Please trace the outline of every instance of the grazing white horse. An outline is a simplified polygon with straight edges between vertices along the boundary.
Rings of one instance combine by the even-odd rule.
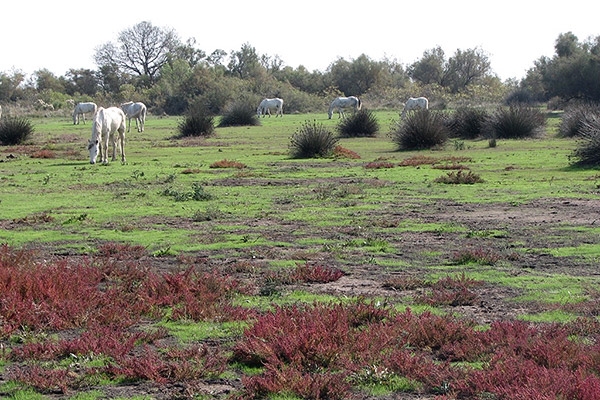
[[[345,117],[344,109],[348,108],[352,108],[356,111],[361,109],[362,104],[360,98],[353,96],[348,97],[339,97],[333,100],[329,107],[328,112],[328,116],[331,120],[334,110],[337,109],[340,118]]]
[[[131,119],[135,117],[136,127],[138,132],[143,132],[144,130],[145,121],[147,112],[147,108],[145,104],[141,102],[134,102],[130,101],[120,105],[121,108],[127,116],[128,124],[127,132],[130,132],[131,123]]]
[[[85,125],[85,113],[91,113],[93,118],[97,111],[97,105],[92,102],[80,102],[74,107],[73,114],[73,124],[79,124],[81,118]]]
[[[90,154],[90,163],[94,165],[99,154],[103,164],[108,164],[108,149],[109,141],[112,142],[113,149],[112,156],[112,161],[116,161],[117,133],[119,136],[119,141],[121,152],[121,159],[122,163],[126,163],[124,148],[124,144],[126,124],[126,117],[123,111],[117,107],[110,107],[105,109],[100,107],[95,115],[92,126],[92,135],[88,145],[88,149]]]
[[[424,97],[420,97],[416,98],[410,97],[404,105],[404,107],[401,115],[403,119],[407,111],[420,110],[427,110],[428,108],[428,99]]]
[[[271,118],[271,113],[270,109],[275,107],[276,111],[276,116],[283,116],[283,100],[279,98],[275,98],[271,99],[265,98],[260,103],[257,109],[257,116],[263,115],[263,119],[267,113]]]

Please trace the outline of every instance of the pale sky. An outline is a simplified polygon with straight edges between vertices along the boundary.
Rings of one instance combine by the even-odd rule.
[[[98,46],[108,42],[116,42],[119,33],[145,20],[158,27],[174,29],[182,41],[195,37],[197,46],[208,54],[218,48],[230,53],[248,42],[260,55],[277,56],[288,66],[295,68],[302,65],[310,71],[324,71],[340,57],[350,61],[364,54],[376,62],[385,59],[394,60],[406,67],[421,58],[424,51],[440,46],[449,58],[457,50],[480,48],[488,55],[492,69],[501,79],[522,78],[540,56],[554,56],[554,43],[560,33],[573,32],[581,41],[600,35],[599,15],[591,9],[590,1],[573,0],[556,4],[548,1],[506,0],[493,2],[462,0],[385,1],[381,0],[355,1],[335,1],[313,0],[291,1],[214,0],[210,2],[169,0],[155,1],[120,1],[13,0],[3,2],[0,8],[0,72],[21,71],[28,75],[39,69],[47,69],[61,77],[70,69],[97,69],[92,56]]]

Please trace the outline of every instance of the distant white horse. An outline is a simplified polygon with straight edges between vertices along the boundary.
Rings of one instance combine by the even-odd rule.
[[[424,97],[420,97],[416,98],[410,97],[404,105],[404,107],[401,115],[403,119],[407,111],[420,110],[427,110],[428,108],[428,99]]]
[[[143,132],[144,130],[145,121],[147,112],[147,108],[145,104],[141,102],[134,102],[131,101],[121,104],[121,108],[127,116],[128,124],[127,132],[130,132],[131,124],[131,119],[135,117],[136,127],[138,132]]]
[[[81,118],[85,125],[85,113],[91,113],[93,118],[97,111],[97,105],[92,102],[81,102],[74,106],[73,115],[73,124],[79,124]]]
[[[263,119],[267,113],[271,118],[271,113],[270,109],[275,108],[276,110],[276,116],[283,116],[283,100],[279,98],[275,98],[271,99],[265,98],[260,103],[257,109],[257,116],[263,115]]]
[[[340,118],[345,117],[344,109],[348,108],[352,108],[356,111],[361,109],[362,104],[360,98],[353,96],[348,97],[339,97],[333,100],[330,105],[328,111],[328,116],[331,120],[334,110],[337,109]]]
[[[124,144],[126,124],[126,117],[123,111],[117,107],[110,107],[106,109],[99,107],[93,121],[91,138],[88,145],[88,149],[90,154],[90,163],[94,165],[99,154],[102,164],[108,164],[108,148],[109,142],[112,142],[113,149],[112,156],[112,161],[116,161],[117,133],[119,136],[119,141],[121,152],[121,162],[126,163],[124,148]]]

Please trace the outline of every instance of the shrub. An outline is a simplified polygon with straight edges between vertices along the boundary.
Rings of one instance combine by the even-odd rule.
[[[341,137],[375,137],[379,129],[379,124],[373,112],[367,109],[361,109],[348,118],[342,120],[338,126],[338,131]]]
[[[584,122],[580,130],[580,135],[579,133],[580,140],[577,147],[569,157],[575,159],[574,164],[580,166],[595,166],[600,165],[600,118],[596,118],[593,120]]]
[[[545,115],[539,110],[535,108],[520,104],[514,104],[506,108],[499,108],[492,114],[488,120],[486,131],[489,136],[493,138],[499,138],[510,139],[535,137],[541,135],[544,131],[546,120]]]
[[[490,114],[485,110],[480,108],[473,108],[464,107],[457,109],[449,121],[449,127],[451,131],[451,136],[466,139],[474,139],[483,135],[484,131],[485,123]]]
[[[339,139],[333,135],[331,131],[324,127],[321,123],[305,121],[296,131],[292,136],[289,148],[291,157],[294,158],[305,158],[326,157],[332,154],[337,144]]]
[[[239,169],[246,168],[246,165],[240,162],[225,159],[223,160],[216,161],[209,166],[209,168],[235,168]]]
[[[360,159],[361,158],[359,154],[349,149],[347,149],[339,145],[336,145],[333,151],[334,156],[338,158]]]
[[[182,137],[199,136],[209,136],[214,134],[214,118],[209,114],[207,108],[197,102],[189,107],[187,112],[183,120],[179,122],[178,127],[179,132]]]
[[[404,120],[397,123],[397,127],[391,134],[393,142],[397,144],[399,150],[415,150],[428,149],[443,145],[447,141],[449,132],[446,117],[442,113],[429,110],[420,110],[409,114]]]
[[[34,132],[34,128],[31,122],[27,118],[21,117],[8,117],[0,121],[0,144],[5,145],[14,145],[21,144],[29,139]]]
[[[584,125],[600,117],[600,104],[594,103],[578,103],[567,108],[563,114],[559,128],[559,136],[564,137],[570,137],[579,136],[580,132]]]
[[[478,175],[471,172],[473,171],[466,171],[461,169],[456,171],[450,172],[446,175],[435,179],[435,182],[439,183],[452,184],[467,184],[482,183],[483,179]]]
[[[218,125],[219,127],[238,126],[255,126],[260,125],[260,122],[256,115],[256,112],[253,105],[248,101],[241,100],[234,103],[226,110]]]

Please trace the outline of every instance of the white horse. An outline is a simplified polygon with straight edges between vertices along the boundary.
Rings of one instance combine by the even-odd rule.
[[[410,97],[404,105],[403,110],[401,115],[403,119],[407,111],[420,110],[427,110],[428,108],[428,99],[424,97],[420,97],[416,98]]]
[[[112,161],[116,161],[117,133],[119,136],[119,141],[121,152],[121,159],[122,163],[126,163],[124,148],[124,144],[126,124],[126,117],[123,111],[117,107],[110,107],[106,109],[100,107],[95,115],[92,126],[92,135],[88,145],[88,149],[90,154],[90,163],[94,165],[99,154],[103,164],[108,164],[108,149],[109,141],[112,142],[113,149],[112,156]]]
[[[80,102],[74,107],[73,114],[73,124],[79,124],[81,116],[82,120],[85,125],[85,113],[91,113],[93,118],[97,111],[97,105],[92,102]]]
[[[344,109],[348,108],[352,108],[356,111],[361,109],[362,104],[360,98],[353,96],[348,97],[339,97],[333,100],[329,107],[328,112],[328,116],[331,120],[334,110],[337,109],[340,118],[345,117]]]
[[[257,109],[257,116],[263,115],[263,119],[267,113],[271,118],[271,113],[270,109],[275,107],[276,111],[276,116],[283,116],[283,100],[279,98],[275,98],[271,99],[265,98],[260,103]]]
[[[145,121],[147,112],[147,108],[145,104],[141,102],[134,102],[130,101],[120,105],[121,108],[127,116],[128,124],[127,132],[130,132],[131,119],[135,118],[137,132],[143,132],[144,130]]]

